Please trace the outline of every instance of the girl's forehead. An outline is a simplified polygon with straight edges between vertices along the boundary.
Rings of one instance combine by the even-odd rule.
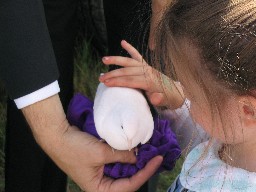
[[[182,76],[192,74],[199,70],[203,72],[206,71],[206,70],[204,63],[202,52],[195,42],[188,38],[180,38],[178,39],[177,39],[174,53],[172,55],[173,59],[173,63],[177,73]],[[171,53],[174,50],[170,50]]]
[[[185,54],[189,59],[189,61],[193,60],[194,61],[198,61],[198,63],[201,59],[201,55],[200,57],[201,50],[200,52],[199,46],[195,45],[197,44],[190,39],[188,38],[183,38],[178,40],[180,43],[180,47],[184,55]]]
[[[175,53],[171,55],[173,55],[173,63],[178,79],[187,91],[192,92],[196,92],[194,91],[200,92],[202,95],[206,89],[214,92],[218,89],[222,87],[218,81],[214,76],[209,69],[209,62],[204,60],[202,51],[195,41],[188,38],[179,38],[176,43],[177,44]]]

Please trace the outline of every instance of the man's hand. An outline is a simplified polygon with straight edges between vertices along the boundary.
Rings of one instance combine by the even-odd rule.
[[[104,164],[115,162],[131,163],[135,163],[136,159],[133,152],[125,151],[116,151],[113,153],[112,149],[106,144],[101,142],[92,136],[79,130],[75,127],[69,125],[67,121],[58,94],[49,98],[22,109],[22,111],[28,122],[31,128],[36,140],[43,149],[64,172],[69,176],[84,190],[88,192],[104,192],[135,191],[147,180],[151,177],[160,165],[162,161],[162,157],[158,156],[154,158],[148,163],[146,167],[131,178],[114,180],[103,175]]]

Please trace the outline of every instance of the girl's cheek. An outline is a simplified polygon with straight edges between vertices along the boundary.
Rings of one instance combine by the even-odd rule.
[[[191,116],[196,123],[200,123],[200,121],[201,121],[199,117],[200,117],[200,113],[199,115],[195,105],[194,105],[192,101],[190,104],[190,112]]]
[[[193,103],[191,102],[190,108],[190,112],[193,119],[196,123],[200,123],[201,119],[199,118],[200,116],[198,113],[198,111]]]
[[[199,107],[191,102],[191,103],[190,109],[191,115],[194,121],[205,129],[207,129],[208,125],[207,120],[207,114],[205,114],[203,110]]]

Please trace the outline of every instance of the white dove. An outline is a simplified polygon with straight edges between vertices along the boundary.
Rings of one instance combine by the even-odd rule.
[[[151,137],[153,133],[154,125],[153,118],[148,104],[143,94],[139,90],[130,88],[120,87],[108,87],[101,83],[98,86],[94,102],[94,119],[97,132],[101,138],[105,140],[112,148],[119,150],[130,150],[135,147],[139,144],[145,144]]]

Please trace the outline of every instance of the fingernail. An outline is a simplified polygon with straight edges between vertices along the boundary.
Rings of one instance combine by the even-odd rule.
[[[102,60],[104,61],[106,61],[110,58],[108,57],[103,57]]]

